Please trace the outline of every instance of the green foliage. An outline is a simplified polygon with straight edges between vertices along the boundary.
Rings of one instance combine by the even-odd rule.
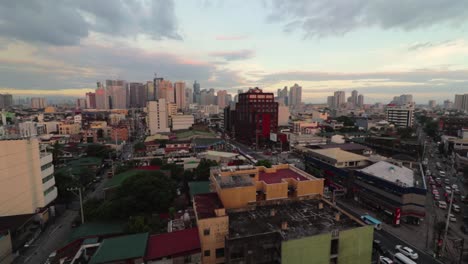
[[[166,170],[170,171],[171,175],[171,178],[179,182],[183,180],[183,176],[184,170],[182,165],[178,165],[173,163],[168,163],[161,166],[161,170]]]
[[[146,147],[145,146],[143,142],[139,142],[134,145],[134,150],[136,151],[145,150]]]
[[[153,166],[162,166],[163,164],[163,160],[159,158],[154,158],[156,159],[152,159],[150,162],[150,165]]]
[[[430,121],[425,123],[424,130],[427,135],[433,138],[437,136],[438,128],[438,122],[436,121]]]
[[[90,157],[92,156],[102,158],[108,158],[109,154],[111,151],[107,146],[98,144],[89,144],[87,148],[87,156]]]
[[[254,165],[259,166],[265,166],[266,168],[270,168],[272,167],[272,163],[268,160],[260,160]]]
[[[62,146],[58,143],[60,142],[56,141],[53,146],[52,152],[53,158],[53,163],[55,167],[57,165],[59,160],[58,158],[62,149]]]
[[[62,202],[66,203],[70,202],[73,198],[73,194],[68,191],[67,192],[67,188],[75,187],[76,183],[74,179],[70,176],[65,174],[65,173],[58,172],[57,174],[56,172],[54,176],[55,180],[55,184],[58,190],[58,200]]]
[[[196,169],[195,167],[193,174],[193,178],[190,180],[201,181],[206,181],[209,179],[210,173],[210,167],[213,167],[218,165],[219,164],[215,161],[206,159],[202,159],[197,167]]]
[[[166,231],[166,223],[161,219],[157,216],[131,216],[128,220],[126,226],[126,232],[131,233],[137,233],[148,232],[153,234],[156,233],[161,233]]]
[[[414,129],[410,127],[405,127],[407,128],[398,128],[397,130],[398,136],[399,134],[402,139],[406,139],[411,138],[414,132]]]
[[[355,119],[347,116],[341,116],[335,119],[339,122],[342,122],[344,126],[354,126],[355,124]]]

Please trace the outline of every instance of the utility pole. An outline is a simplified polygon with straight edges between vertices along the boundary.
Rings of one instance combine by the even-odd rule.
[[[82,193],[81,188],[77,187],[72,187],[74,188],[67,188],[67,190],[71,192],[78,197],[79,197],[80,202],[81,216],[81,221],[83,225],[84,223],[84,215],[83,204]],[[77,191],[78,191],[78,194],[74,192]]]
[[[452,191],[450,196],[450,200],[449,205],[447,216],[445,230],[444,235],[443,242],[441,250],[441,253],[444,254],[444,252],[446,244],[447,237],[449,225],[450,216],[451,212],[451,210],[453,199],[454,192]]]

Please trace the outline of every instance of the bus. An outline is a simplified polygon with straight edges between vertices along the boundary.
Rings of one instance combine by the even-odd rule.
[[[365,223],[369,225],[373,225],[376,230],[381,230],[382,228],[381,221],[378,220],[367,214],[363,215],[362,214],[361,218]]]
[[[395,263],[404,264],[415,264],[417,263],[401,253],[396,253],[394,256],[394,261]]]

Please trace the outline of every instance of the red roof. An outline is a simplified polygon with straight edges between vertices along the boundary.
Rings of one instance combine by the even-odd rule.
[[[199,219],[215,217],[216,215],[214,211],[216,209],[223,208],[222,202],[220,200],[217,193],[213,192],[211,193],[200,194],[194,195],[194,201],[196,209],[197,214]]]
[[[148,241],[146,254],[145,259],[148,260],[154,260],[159,259],[165,257],[172,257],[188,255],[198,252],[200,252],[200,242],[199,235],[197,227],[192,228],[158,235],[153,235],[149,237]]]
[[[150,166],[141,166],[134,168],[137,170],[152,171],[160,170],[160,166],[152,165],[148,165]]]
[[[299,181],[302,181],[311,180],[290,169],[278,169],[276,172],[272,173],[267,173],[263,171],[262,170],[259,174],[259,180],[264,182],[268,184],[281,183],[282,179],[291,178],[292,178]]]

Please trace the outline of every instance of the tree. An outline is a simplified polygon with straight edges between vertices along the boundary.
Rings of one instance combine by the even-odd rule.
[[[161,170],[166,170],[170,171],[171,175],[171,178],[174,179],[179,182],[183,180],[183,175],[184,171],[183,166],[175,164],[176,163],[169,163],[161,166]]]
[[[145,150],[146,147],[145,146],[143,142],[139,142],[134,145],[134,150],[136,151]]]
[[[346,116],[341,116],[335,119],[339,122],[342,122],[344,126],[354,126],[355,124],[355,122],[354,118],[353,118]]]
[[[202,159],[199,164],[195,169],[193,174],[194,174],[193,180],[200,181],[206,181],[209,179],[210,173],[210,168],[219,164],[215,161],[207,159]]]
[[[397,133],[399,134],[402,139],[404,139],[411,138],[414,132],[414,131],[411,127],[407,127],[405,128],[399,128],[397,129]]]
[[[52,152],[53,158],[53,165],[56,166],[58,164],[59,158],[58,158],[61,152],[62,148],[58,141],[56,141],[53,146]]]
[[[110,152],[110,150],[107,146],[99,144],[89,144],[87,148],[87,156],[91,156],[103,158],[107,158]]]
[[[430,121],[426,123],[424,127],[424,130],[427,135],[433,138],[437,136],[438,129],[438,125],[437,121]]]
[[[158,233],[165,232],[166,224],[165,222],[161,220],[158,216],[143,216],[139,215],[141,216],[131,216],[128,220],[126,226],[126,232],[129,233],[143,233],[141,232]]]
[[[58,200],[65,203],[69,203],[73,198],[73,194],[69,191],[66,189],[77,186],[75,181],[71,176],[61,172],[56,172],[54,175],[55,180],[55,184],[57,188],[58,192]]]
[[[260,160],[254,165],[259,166],[265,166],[266,168],[270,168],[272,167],[272,163],[268,160]]]
[[[143,173],[143,172],[135,175],[125,180],[118,189],[114,199],[112,202],[114,207],[118,209],[120,216],[125,217],[142,214],[147,215],[157,212],[157,213],[166,212],[171,205],[176,195],[176,186],[173,180],[166,177],[162,172]]]
[[[153,166],[162,166],[163,164],[163,160],[159,158],[154,158],[156,159],[152,159],[150,162],[150,165]]]

